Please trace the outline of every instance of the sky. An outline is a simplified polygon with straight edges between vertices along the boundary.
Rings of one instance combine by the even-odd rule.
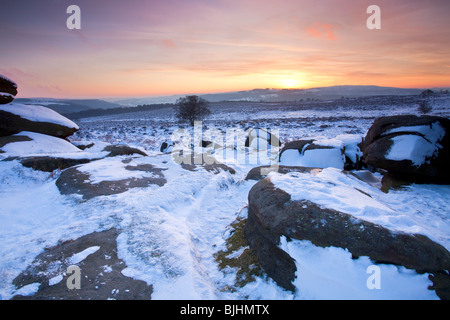
[[[307,88],[337,85],[370,85],[417,88],[450,87],[450,0],[315,0],[127,0],[0,0],[0,73],[17,82],[20,97],[89,98],[108,98],[157,96],[177,94],[196,94],[245,90],[257,88]],[[378,5],[381,11],[381,30],[367,29],[368,10],[369,5]],[[79,5],[81,29],[69,30],[66,21],[72,17],[67,12],[68,5]]]

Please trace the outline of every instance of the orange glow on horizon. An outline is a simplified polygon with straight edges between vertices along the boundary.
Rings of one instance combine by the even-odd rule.
[[[0,43],[5,43],[0,59],[0,73],[18,83],[18,97],[95,98],[135,97],[214,93],[251,90],[256,88],[303,89],[341,85],[372,85],[389,87],[426,89],[450,86],[450,66],[447,59],[450,49],[448,19],[450,1],[432,0],[426,2],[414,1],[414,10],[403,10],[412,4],[410,0],[380,1],[382,12],[382,30],[370,30],[366,27],[367,5],[360,2],[348,0],[326,0],[326,6],[305,0],[283,0],[276,2],[267,0],[191,1],[172,0],[168,1],[138,0],[131,6],[125,2],[116,2],[107,6],[97,1],[80,0],[82,30],[67,30],[65,1],[38,2],[26,0],[28,9],[24,11],[22,2],[8,1],[0,12],[0,20],[9,32],[0,32]],[[40,12],[32,16],[26,12]]]

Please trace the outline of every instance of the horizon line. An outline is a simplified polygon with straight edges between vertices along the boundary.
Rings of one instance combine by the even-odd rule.
[[[60,98],[40,96],[32,96],[22,97],[18,96],[14,99],[52,99],[59,100],[57,99],[66,100],[103,100],[107,99],[112,100],[132,99],[153,98],[159,98],[181,96],[196,95],[200,96],[205,95],[221,94],[234,93],[258,90],[305,90],[326,88],[339,87],[371,87],[386,88],[408,90],[444,89],[450,89],[450,85],[446,86],[432,87],[399,87],[376,85],[353,85],[345,84],[343,85],[320,86],[316,87],[290,88],[268,88],[270,87],[262,88],[256,88],[240,90],[226,91],[204,92],[202,93],[198,92],[184,93],[162,94],[151,95],[135,96],[120,96],[112,97],[114,96],[107,97],[103,96],[91,97],[68,97]],[[20,96],[20,90],[18,94]]]

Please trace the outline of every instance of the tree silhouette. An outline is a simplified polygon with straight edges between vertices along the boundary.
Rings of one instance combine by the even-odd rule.
[[[424,100],[419,103],[418,112],[422,114],[426,114],[431,112],[432,111],[432,107],[429,101],[428,100]]]
[[[192,95],[184,97],[178,99],[174,107],[175,109],[175,114],[178,119],[182,121],[188,121],[192,127],[195,121],[200,121],[202,120],[211,113],[209,109],[209,102],[195,95]]]

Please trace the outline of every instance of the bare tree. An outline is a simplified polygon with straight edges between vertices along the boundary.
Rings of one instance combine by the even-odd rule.
[[[429,101],[428,100],[424,100],[419,103],[418,110],[419,113],[424,114],[430,113],[432,111],[432,107]]]
[[[175,108],[176,117],[180,120],[189,121],[190,125],[193,126],[195,121],[203,120],[207,116],[211,113],[209,109],[209,102],[195,95],[192,95],[180,98],[176,101]]]

